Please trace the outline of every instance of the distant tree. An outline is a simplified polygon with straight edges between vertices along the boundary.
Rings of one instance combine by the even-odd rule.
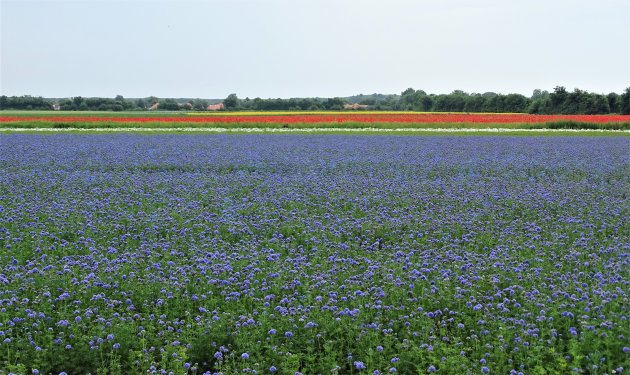
[[[503,112],[504,104],[504,97],[495,93],[491,92],[487,92],[483,94],[484,99],[484,103],[482,112]]]
[[[29,95],[23,96],[14,96],[8,97],[4,95],[0,97],[0,110],[4,109],[29,110],[51,110],[52,106],[51,102],[41,97],[34,97]]]
[[[147,103],[144,99],[140,98],[136,100],[135,105],[137,109],[146,109],[147,107]]]
[[[419,103],[419,97],[416,91],[412,88],[408,88],[402,92],[400,97],[398,101],[398,108],[402,110],[413,110]]]
[[[540,89],[535,89],[532,94],[531,98],[532,100],[536,100],[541,99],[542,95],[542,90]]]
[[[442,95],[437,95],[434,99],[434,101],[433,110],[437,112],[444,111],[448,111],[448,96],[444,94],[440,94]]]
[[[85,99],[83,97],[79,96],[77,97],[73,97],[72,99],[72,103],[74,110],[78,110],[82,108],[82,107],[85,103],[84,102]]]
[[[344,99],[337,97],[334,98],[330,98],[325,101],[323,105],[325,109],[330,110],[339,110],[343,109],[343,105],[347,103]]]
[[[609,104],[606,96],[597,94],[591,94],[589,102],[587,107],[585,111],[586,114],[607,114],[611,112]]]
[[[434,102],[434,110],[440,112],[463,112],[465,107],[468,95],[461,90],[457,90],[452,93],[448,95],[441,95],[437,96]]]
[[[529,99],[534,100],[541,100],[549,97],[549,92],[545,90],[538,89],[534,89],[531,98]]]
[[[467,112],[482,112],[484,107],[485,100],[483,96],[479,94],[473,94],[468,98],[464,107],[464,111]]]
[[[630,87],[627,87],[625,91],[620,97],[620,102],[619,107],[621,115],[622,114],[630,114]]]
[[[461,90],[456,90],[449,94],[436,95],[409,88],[396,95],[371,94],[367,95],[362,94],[344,98],[307,98],[239,99],[235,94],[231,94],[223,101],[228,110],[258,110],[262,111],[279,110],[339,110],[348,102],[368,105],[371,110],[400,110],[462,112],[526,112],[540,114],[585,114],[630,113],[630,87],[621,94],[611,93],[606,95],[584,91],[577,88],[570,92],[563,86],[556,86],[552,93],[539,89],[535,89],[529,98],[519,94],[501,94],[490,92],[469,94]],[[154,96],[143,99],[129,100],[120,95],[113,98],[86,98],[79,96],[57,102],[63,110],[90,110],[111,111],[142,110],[159,102],[161,110],[180,110],[185,109],[206,110],[209,101],[202,99],[195,99],[185,103],[172,99],[160,99]],[[52,102],[43,98],[30,96],[10,97],[3,95],[0,99],[0,109],[30,110],[35,109],[52,110]]]
[[[184,103],[178,103],[178,109],[181,110],[185,110],[190,111],[188,110],[193,110],[193,106],[191,102],[188,102]]]
[[[74,110],[73,107],[73,101],[70,99],[65,99],[61,101],[60,101],[59,105],[61,110]]]
[[[553,93],[550,94],[550,99],[551,109],[552,113],[556,113],[561,114],[567,113],[567,101],[569,94],[564,86],[556,86]]]
[[[505,96],[503,111],[507,112],[518,113],[522,113],[527,111],[527,108],[529,104],[529,99],[524,96],[520,94],[509,94]]]
[[[433,106],[433,99],[423,91],[418,89],[417,94],[418,98],[417,103],[414,109],[417,111],[431,111],[431,110]]]
[[[299,104],[298,105],[301,110],[307,110],[312,107],[318,105],[318,103],[316,99],[306,98],[304,98],[299,100]]]
[[[261,110],[262,105],[263,101],[264,100],[259,97],[257,97],[252,100],[252,104],[251,105],[253,110]]]
[[[191,104],[194,110],[200,111],[204,111],[206,110],[208,105],[208,101],[207,100],[199,99],[194,99]]]
[[[612,92],[607,95],[607,99],[609,107],[611,113],[620,113],[620,96],[616,93]]]
[[[223,102],[224,105],[227,110],[233,110],[238,109],[239,105],[239,100],[236,94],[232,94],[228,95],[228,96]]]
[[[159,102],[159,109],[162,110],[176,111],[179,110],[179,106],[177,102],[173,99],[165,99]]]
[[[526,110],[529,113],[543,114],[544,113],[550,113],[549,111],[551,106],[550,97],[550,93],[546,90],[535,89],[530,99],[528,106]]]
[[[115,111],[130,110],[134,107],[134,103],[130,101],[125,99],[122,95],[117,95],[114,99],[114,103],[113,110]]]

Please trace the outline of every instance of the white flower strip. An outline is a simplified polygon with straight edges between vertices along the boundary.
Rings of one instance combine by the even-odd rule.
[[[380,133],[415,132],[420,133],[424,132],[429,133],[497,133],[526,132],[537,133],[572,132],[576,133],[585,132],[612,133],[623,133],[630,134],[630,130],[577,129],[529,129],[507,128],[396,128],[392,129],[378,128],[306,128],[302,129],[292,128],[193,128],[189,127],[187,128],[0,128],[0,132],[84,132],[88,133],[99,132],[190,132],[217,133],[315,133],[346,132],[359,133],[363,132]]]

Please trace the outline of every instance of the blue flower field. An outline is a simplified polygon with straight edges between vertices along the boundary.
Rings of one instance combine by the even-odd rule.
[[[0,374],[358,374],[630,374],[630,137],[388,136],[342,135],[260,135],[6,134],[0,136]]]

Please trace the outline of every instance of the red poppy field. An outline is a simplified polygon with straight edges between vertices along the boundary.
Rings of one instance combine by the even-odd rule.
[[[586,123],[607,123],[630,122],[630,115],[546,115],[516,114],[424,113],[378,114],[374,113],[366,114],[307,114],[285,115],[271,115],[247,113],[243,115],[236,114],[203,116],[149,116],[145,117],[127,116],[104,116],[100,115],[88,116],[83,115],[53,116],[0,116],[0,122],[10,123],[36,121],[49,122],[106,122],[129,123],[164,122],[185,123],[227,123],[231,124],[250,123],[272,124],[276,123],[287,124],[306,123],[310,124],[321,123],[339,123],[350,122],[373,123],[417,123],[421,124],[434,123],[482,123],[505,124],[521,123],[525,124],[567,121]]]
[[[92,129],[101,128],[226,128],[230,129],[249,128],[342,129],[380,128],[384,129],[483,128],[536,129],[585,129],[630,130],[630,115],[555,115],[468,113],[382,113],[374,112],[358,113],[328,112],[294,113],[234,112],[203,114],[195,113],[184,114],[102,113],[89,114],[83,113],[57,113],[51,114],[39,112],[35,115],[23,113],[12,113],[0,117],[0,129],[23,128],[29,129],[44,128]]]

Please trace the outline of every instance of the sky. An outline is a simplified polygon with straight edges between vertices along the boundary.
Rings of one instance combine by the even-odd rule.
[[[177,1],[121,0],[0,0],[0,94],[5,95],[29,95],[49,97],[93,96],[219,98],[235,93],[242,98],[330,97],[377,93],[399,93],[409,87],[437,94],[460,90],[471,92],[521,93],[529,96],[536,88],[552,91],[555,86],[578,88],[596,93],[622,92],[630,83],[630,0],[304,0],[181,0]]]

